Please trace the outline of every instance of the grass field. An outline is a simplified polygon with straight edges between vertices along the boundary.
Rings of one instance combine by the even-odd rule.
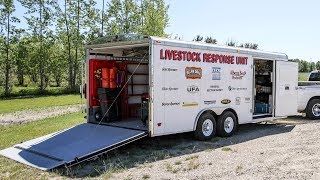
[[[300,80],[298,81],[308,81],[309,75],[311,73],[299,73],[298,79]]]
[[[0,126],[0,149],[4,149],[20,142],[28,140],[57,131],[63,129],[85,122],[83,118],[84,114],[79,112],[58,117],[45,119],[40,121],[32,122],[20,125],[6,126]],[[12,160],[0,156],[0,179],[46,179],[50,177],[57,176],[57,174],[45,172],[17,163]]]
[[[3,113],[7,113],[12,112],[29,109],[43,108],[57,106],[68,105],[75,104],[79,104],[80,102],[80,96],[78,95],[60,95],[58,96],[47,96],[32,98],[9,99],[1,99],[0,102],[0,114]]]

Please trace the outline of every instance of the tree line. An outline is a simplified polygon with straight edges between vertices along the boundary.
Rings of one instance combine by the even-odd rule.
[[[314,62],[312,62],[300,59],[289,59],[289,61],[297,62],[298,64],[299,73],[300,72],[308,73],[314,70],[320,70],[320,61]],[[238,44],[236,41],[232,40],[227,40],[229,41],[225,42],[225,45],[229,46],[236,47],[246,48],[253,49],[257,50],[259,45],[256,43],[248,43],[250,42],[242,43]],[[204,37],[200,35],[197,35],[193,40],[193,41],[209,43],[213,44],[217,44],[218,43],[217,39],[213,38],[212,36],[208,36]]]
[[[13,86],[28,86],[32,85],[38,87],[40,92],[45,91],[47,87],[54,86],[58,87],[63,86],[75,91],[80,83],[80,74],[81,62],[85,57],[85,45],[102,36],[118,34],[141,34],[159,36],[166,36],[165,29],[168,25],[169,20],[168,11],[169,6],[162,0],[118,0],[102,1],[102,7],[97,5],[98,0],[66,0],[62,1],[54,0],[0,0],[0,84],[5,96],[9,96]],[[23,6],[25,11],[21,17],[15,16],[17,8],[16,6]],[[27,26],[20,25],[22,20],[26,22]]]
[[[290,59],[290,61],[297,62],[299,63],[299,72],[310,72],[314,70],[320,70],[320,61],[314,62],[310,62],[305,60],[297,59]]]
[[[254,43],[248,43],[250,42],[244,43],[240,43],[239,45],[236,41],[232,40],[228,40],[226,43],[225,41],[225,45],[229,46],[236,47],[246,48],[253,49],[257,50],[258,48],[258,44]],[[200,35],[198,35],[192,40],[198,42],[203,42],[212,44],[216,44],[218,43],[217,39],[213,38],[212,36],[208,36],[204,37]]]

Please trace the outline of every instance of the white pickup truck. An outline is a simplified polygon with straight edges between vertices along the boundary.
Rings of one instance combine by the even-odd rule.
[[[320,82],[318,81],[301,81],[303,82],[299,82],[298,91],[298,112],[305,112],[307,117],[310,119],[320,119]]]

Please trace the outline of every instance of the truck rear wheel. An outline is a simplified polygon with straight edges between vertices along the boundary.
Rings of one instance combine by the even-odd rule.
[[[229,137],[233,135],[237,128],[237,119],[233,112],[227,111],[218,117],[217,126],[217,135],[220,136],[225,137]]]
[[[198,121],[196,129],[194,133],[196,139],[203,141],[212,139],[216,132],[216,122],[214,118],[211,114],[207,113],[202,115],[201,115]]]
[[[310,119],[315,120],[320,119],[320,99],[312,99],[308,104],[306,108],[306,116]]]

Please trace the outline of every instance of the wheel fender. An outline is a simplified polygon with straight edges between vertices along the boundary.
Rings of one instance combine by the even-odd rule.
[[[320,101],[320,96],[314,96],[310,98],[306,104],[306,106],[304,110],[305,111],[309,104],[311,100],[315,99],[319,99]]]
[[[206,112],[210,112],[215,114],[216,115],[221,115],[225,110],[231,108],[229,107],[216,107],[212,108],[205,108],[200,111],[197,115],[194,123],[193,131],[195,131],[197,126],[198,121],[201,115]]]

